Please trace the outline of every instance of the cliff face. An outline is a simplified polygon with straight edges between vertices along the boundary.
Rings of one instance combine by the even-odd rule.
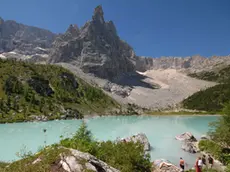
[[[52,43],[54,40],[56,35],[51,32],[47,30],[21,24],[11,20],[5,21],[0,17],[0,53],[13,51],[22,54],[29,55],[38,53],[40,54],[44,48],[45,49],[50,48]]]
[[[92,73],[102,78],[111,79],[125,73],[134,71],[135,67],[133,63],[135,56],[133,49],[126,43],[120,39],[118,35],[115,27],[112,21],[106,22],[104,20],[104,14],[101,6],[98,6],[95,10],[91,21],[87,22],[80,30],[77,26],[70,25],[68,29],[65,34],[61,35],[55,40],[53,44],[53,48],[50,54],[50,63],[67,62],[73,63],[81,68],[84,72],[88,73]]]
[[[141,71],[149,70],[154,69],[173,69],[194,71],[198,71],[207,70],[215,68],[220,65],[226,65],[230,64],[230,56],[214,56],[210,58],[208,58],[197,55],[198,56],[183,57],[185,58],[179,57],[163,57],[159,58],[141,57],[136,57],[136,70]]]

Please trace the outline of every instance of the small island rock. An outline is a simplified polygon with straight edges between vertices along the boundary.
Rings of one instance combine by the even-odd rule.
[[[150,144],[147,137],[144,133],[139,133],[130,137],[120,139],[120,141],[131,142],[131,141],[135,143],[139,142],[144,145],[144,150],[146,151],[150,151],[151,147],[150,148]]]

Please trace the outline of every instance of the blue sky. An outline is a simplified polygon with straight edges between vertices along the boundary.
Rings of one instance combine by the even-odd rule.
[[[0,16],[5,19],[12,19],[25,24],[41,27],[52,31],[56,33],[64,32],[70,24],[76,24],[81,27],[87,20],[90,20],[94,9],[97,5],[102,4],[104,11],[106,20],[113,20],[117,28],[118,33],[121,38],[129,43],[134,49],[137,55],[157,57],[164,56],[187,56],[199,54],[203,56],[222,55],[230,55],[230,0],[141,0],[54,0],[0,0]]]

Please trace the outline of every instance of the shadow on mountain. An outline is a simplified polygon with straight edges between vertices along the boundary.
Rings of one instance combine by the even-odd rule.
[[[136,72],[133,72],[133,73],[122,76],[118,79],[110,81],[112,82],[122,86],[128,86],[132,88],[136,86],[152,89],[156,89],[159,88],[159,85],[152,83],[144,81],[149,78],[149,77],[142,75]]]

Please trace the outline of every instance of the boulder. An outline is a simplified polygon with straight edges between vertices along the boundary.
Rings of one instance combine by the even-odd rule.
[[[153,166],[154,172],[180,172],[181,170],[181,169],[173,164],[169,161],[164,159],[157,159],[159,160],[155,160],[153,163]]]
[[[141,133],[134,135],[130,137],[124,138],[123,137],[120,141],[130,142],[134,142],[135,143],[139,142],[144,145],[144,151],[150,151],[151,147],[147,137],[144,133]]]
[[[175,137],[178,140],[182,141],[182,146],[181,148],[185,151],[191,153],[195,153],[199,152],[199,150],[197,144],[197,140],[192,133],[188,132],[186,132],[182,134]]]
[[[198,151],[198,149],[196,145],[196,142],[192,142],[188,140],[184,140],[182,143],[182,147],[181,148],[185,151],[191,153],[197,153]]]
[[[68,149],[70,150],[70,154],[66,155],[61,155],[61,159],[59,163],[63,169],[67,172],[80,172],[84,171],[101,172],[118,172],[120,171],[110,166],[104,162],[98,159],[92,155],[88,153],[84,153],[77,150],[72,149]]]
[[[187,140],[191,142],[197,142],[197,140],[192,133],[188,132],[186,132],[182,134],[175,137],[176,139],[182,141]]]
[[[131,91],[132,91],[132,88],[127,86],[120,86],[120,85],[109,82],[107,82],[103,87],[104,90],[112,93],[113,94],[119,95],[120,96],[124,98],[129,96]]]

